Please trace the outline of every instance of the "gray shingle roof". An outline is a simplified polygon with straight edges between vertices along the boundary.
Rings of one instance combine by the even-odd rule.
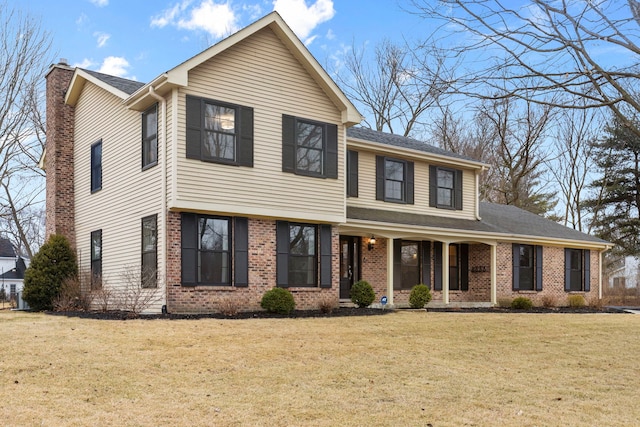
[[[24,280],[24,274],[26,270],[26,264],[22,258],[18,258],[16,262],[16,267],[0,275],[0,278],[9,280],[12,279],[17,279]]]
[[[360,127],[352,127],[347,129],[347,137],[360,139],[394,146],[402,148],[411,149],[433,154],[477,162],[479,161],[470,157],[459,154],[430,145],[422,141],[399,135],[391,134]]]
[[[581,241],[597,244],[603,244],[608,243],[598,238],[564,226],[514,206],[501,205],[481,202],[479,211],[481,219],[480,221],[428,215],[355,207],[347,207],[347,218],[369,221],[382,222],[440,228],[454,230],[483,232],[501,234],[511,234],[529,236],[538,238]]]
[[[0,238],[0,257],[12,257],[10,258],[16,257],[16,253],[14,248],[10,240],[6,238]]]
[[[114,76],[105,74],[90,70],[82,69],[84,71],[96,78],[125,93],[130,95],[143,86],[144,86],[144,83],[119,77]]]

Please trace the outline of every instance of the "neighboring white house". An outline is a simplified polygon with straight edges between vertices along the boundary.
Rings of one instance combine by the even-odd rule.
[[[9,239],[4,238],[0,238],[0,289],[4,289],[4,294],[7,299],[14,300],[17,293],[22,291],[23,287],[24,275],[28,262],[17,254]]]
[[[608,278],[608,286],[615,289],[624,288],[631,289],[638,288],[638,285],[640,261],[636,257],[630,256],[620,257],[610,261],[607,266],[607,270],[606,274]]]

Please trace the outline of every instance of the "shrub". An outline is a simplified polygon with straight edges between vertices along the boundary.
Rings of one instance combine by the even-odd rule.
[[[328,295],[326,295],[320,300],[319,307],[320,311],[325,314],[331,314],[336,307],[337,307],[337,303],[336,299]]]
[[[533,305],[532,301],[528,298],[524,297],[516,297],[511,303],[511,308],[516,309],[523,310],[527,310],[532,309]]]
[[[34,256],[29,267],[25,272],[23,296],[24,301],[35,311],[52,310],[54,299],[59,296],[64,280],[78,275],[76,257],[65,236],[58,235],[51,235],[49,239]]]
[[[228,297],[219,301],[217,305],[218,311],[225,316],[232,317],[237,315],[240,309],[240,305],[238,301],[232,297]]]
[[[83,292],[81,276],[85,276],[81,272],[81,275],[67,278],[64,280],[59,293],[53,300],[53,308],[57,311],[68,311],[79,310],[86,311],[90,310],[93,296],[88,292]]]
[[[569,307],[576,308],[584,307],[586,304],[585,298],[581,295],[570,295],[568,298],[568,303]]]
[[[503,308],[510,308],[512,304],[512,299],[508,298],[499,298],[498,297],[497,302],[498,307]]]
[[[409,303],[411,308],[418,309],[422,308],[431,301],[432,297],[429,289],[426,285],[422,284],[418,284],[412,288],[409,298]]]
[[[557,305],[557,298],[553,295],[544,295],[541,299],[541,305],[546,308],[556,307]]]
[[[375,299],[375,294],[371,286],[366,280],[361,280],[353,284],[350,294],[351,301],[360,308],[367,307],[372,304]]]
[[[292,293],[285,289],[276,287],[266,292],[263,296],[261,302],[261,307],[270,313],[288,314],[295,309],[295,302]]]

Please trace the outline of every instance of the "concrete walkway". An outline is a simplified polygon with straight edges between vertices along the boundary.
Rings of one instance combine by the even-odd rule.
[[[607,306],[606,308],[610,309],[617,310],[633,314],[640,314],[640,307],[635,307],[617,306]]]

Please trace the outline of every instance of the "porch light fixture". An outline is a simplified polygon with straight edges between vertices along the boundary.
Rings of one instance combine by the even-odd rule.
[[[371,237],[368,244],[368,250],[371,251],[374,247],[375,243],[376,245],[376,240],[375,236],[371,236]]]

